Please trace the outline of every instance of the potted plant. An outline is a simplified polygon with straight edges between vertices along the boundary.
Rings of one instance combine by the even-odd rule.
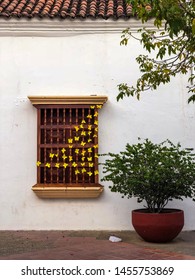
[[[104,176],[101,181],[108,181],[113,183],[109,187],[112,192],[117,192],[122,194],[122,198],[126,198],[137,197],[137,203],[144,202],[144,208],[132,211],[132,223],[137,233],[145,240],[151,242],[166,242],[170,241],[176,237],[182,229],[184,224],[184,215],[183,210],[175,209],[165,208],[169,201],[176,199],[182,200],[187,197],[192,198],[195,202],[195,154],[193,154],[192,149],[182,149],[180,144],[174,145],[171,141],[167,140],[159,144],[155,144],[147,139],[143,141],[139,139],[138,143],[133,145],[127,144],[125,151],[115,154],[113,153],[103,154],[107,157],[104,163],[102,163]]]

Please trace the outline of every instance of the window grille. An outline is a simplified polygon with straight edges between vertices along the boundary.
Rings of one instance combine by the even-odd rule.
[[[47,188],[54,188],[57,192],[57,188],[62,192],[62,188],[66,189],[69,188],[74,192],[73,188],[82,190],[87,188],[100,187],[102,192],[102,187],[98,182],[98,119],[99,109],[107,99],[106,97],[101,98],[101,102],[94,97],[86,101],[86,97],[81,100],[79,98],[79,104],[76,104],[75,96],[72,101],[71,101],[64,98],[63,102],[56,98],[56,104],[53,104],[55,101],[54,97],[51,105],[51,98],[45,98],[40,100],[35,104],[36,97],[28,97],[37,109],[37,121],[38,125],[37,136],[37,183],[34,189],[42,187],[42,191]],[[85,197],[85,195],[81,195],[81,197]]]

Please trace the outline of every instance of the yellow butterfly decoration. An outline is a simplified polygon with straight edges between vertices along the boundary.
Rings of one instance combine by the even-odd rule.
[[[74,126],[75,130],[78,131],[79,131],[79,127],[78,126]]]
[[[81,123],[82,124],[86,123],[86,121],[84,120],[82,120]]]
[[[98,121],[96,119],[94,122],[95,125],[98,125]]]
[[[89,174],[87,175],[92,176],[93,173],[91,171],[86,173]]]
[[[58,154],[55,154],[55,157],[58,157]]]
[[[94,157],[97,158],[99,157],[98,154],[95,154]]]
[[[79,141],[79,136],[76,136],[74,137],[75,141]]]
[[[89,163],[89,167],[93,167],[95,165],[93,163]]]
[[[72,149],[73,147],[73,145],[69,145],[69,148]]]
[[[64,159],[68,158],[67,157],[65,154],[61,157]]]
[[[84,162],[80,164],[82,165],[80,166],[85,166],[85,162]]]
[[[64,148],[60,151],[64,154],[66,150],[65,148]]]
[[[93,136],[94,138],[97,137],[98,137],[95,133]]]
[[[88,114],[86,117],[89,119],[92,119],[92,115]]]
[[[98,148],[98,144],[97,144],[92,147],[97,148]]]
[[[86,142],[82,141],[81,144],[81,146],[85,146],[86,144]]]
[[[95,129],[96,133],[98,131],[98,127],[96,127]]]
[[[92,148],[88,148],[88,151],[89,153],[92,152]]]
[[[78,154],[79,154],[79,149],[75,149],[75,153]]]
[[[83,167],[81,171],[83,172],[81,173],[83,173],[87,172],[86,171],[85,167],[84,169]]]
[[[82,150],[81,154],[84,156],[86,152],[86,150]]]
[[[97,105],[96,107],[99,109],[103,108],[102,107],[102,105]]]
[[[88,143],[92,142],[92,139],[90,137],[88,140]]]
[[[56,163],[55,166],[55,167],[59,168],[60,167],[60,163]]]
[[[92,157],[88,157],[87,159],[88,161],[92,161]]]
[[[88,125],[88,130],[91,130],[92,129],[92,125]]]
[[[37,161],[36,165],[39,166],[41,165],[41,162],[39,161]]]
[[[95,112],[94,115],[94,117],[97,117],[98,116],[98,112]]]
[[[75,163],[74,161],[72,164],[73,167],[76,167],[77,165],[76,161]]]
[[[69,165],[66,163],[64,163],[63,166],[65,168]]]
[[[72,161],[73,159],[73,157],[71,156],[69,156],[69,161]]]
[[[52,154],[51,152],[49,155],[50,158],[53,158],[54,156],[53,152]]]
[[[83,130],[84,127],[82,123],[80,126],[80,128],[82,128]]]
[[[82,131],[81,134],[82,136],[86,136],[86,132],[84,131]]]
[[[75,171],[75,175],[79,174],[80,172],[77,168]]]
[[[98,175],[99,173],[98,169],[97,171],[96,169],[94,172],[95,175]]]
[[[94,109],[96,107],[94,106],[90,106],[91,109]]]
[[[68,141],[68,143],[71,143],[69,144],[73,143],[73,139],[71,138],[69,138]]]
[[[45,166],[46,167],[50,168],[51,166],[51,164],[50,163],[46,163]]]
[[[81,160],[84,161],[85,159],[85,157],[82,157]]]
[[[92,131],[88,131],[88,132],[89,137],[92,133]]]

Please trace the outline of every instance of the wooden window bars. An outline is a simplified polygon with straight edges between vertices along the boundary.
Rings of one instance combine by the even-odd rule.
[[[108,98],[104,96],[89,96],[43,97],[29,96],[30,100],[37,110],[37,184],[31,188],[39,197],[48,198],[75,198],[98,197],[104,188],[98,183],[98,116],[99,110]]]

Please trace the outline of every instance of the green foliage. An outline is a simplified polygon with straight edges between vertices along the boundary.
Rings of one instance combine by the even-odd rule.
[[[107,157],[104,163],[102,163],[104,176],[101,181],[108,181],[113,183],[109,187],[112,192],[117,192],[122,194],[122,197],[126,196],[128,198],[137,197],[139,202],[146,201],[146,206],[150,212],[160,212],[165,207],[167,203],[173,199],[178,199],[183,200],[183,197],[189,197],[195,200],[195,154],[193,154],[192,149],[182,149],[180,144],[175,145],[168,140],[156,145],[147,139],[146,140],[133,145],[127,144],[125,151],[116,154],[110,153],[103,155]]]
[[[152,58],[147,55],[139,55],[136,59],[142,73],[135,86],[129,86],[126,84],[122,84],[118,85],[119,91],[117,98],[118,101],[125,96],[136,96],[139,100],[140,96],[140,93],[147,90],[156,90],[159,85],[169,83],[170,79],[178,74],[188,74],[189,78],[187,88],[190,95],[188,102],[195,102],[195,88],[194,84],[195,78],[195,58],[194,54],[195,50],[195,1],[193,0],[140,0],[128,0],[127,2],[131,4],[134,16],[137,16],[144,23],[152,19],[154,20],[154,25],[157,29],[156,31],[143,28],[137,31],[141,34],[140,44],[141,43],[148,53],[155,52],[155,58]],[[127,45],[130,38],[136,38],[129,29],[123,30],[121,45]],[[164,31],[160,33],[160,31],[163,27]]]

